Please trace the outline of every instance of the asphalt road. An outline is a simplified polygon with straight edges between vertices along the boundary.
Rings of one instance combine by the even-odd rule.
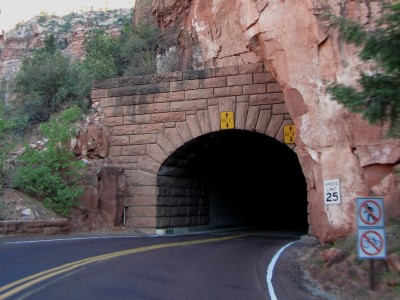
[[[285,300],[290,299],[310,299],[284,272],[282,268],[276,267],[271,282],[273,289],[267,283],[267,270],[279,250],[293,241],[299,240],[300,236],[294,234],[251,232],[221,232],[174,236],[71,236],[61,236],[25,238],[0,239],[0,299],[97,299],[172,299],[176,300],[185,299],[195,300],[200,299],[258,300],[273,299]]]

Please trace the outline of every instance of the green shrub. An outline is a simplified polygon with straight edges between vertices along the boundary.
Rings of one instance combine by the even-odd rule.
[[[94,31],[85,41],[85,58],[83,62],[83,65],[90,77],[94,79],[103,79],[115,77],[121,74],[118,65],[119,55],[121,47],[117,38],[106,34],[102,31]]]
[[[71,22],[73,20],[78,18],[79,16],[79,14],[75,12],[72,12],[62,17],[62,19],[66,22]]]
[[[125,27],[120,37],[121,43],[121,62],[123,71],[121,75],[127,76],[146,75],[151,74],[156,72],[156,54],[155,49],[156,49],[160,32],[157,27],[149,26],[145,26],[140,24],[136,28]]]
[[[64,103],[76,104],[83,108],[87,107],[88,104],[86,98],[90,91],[90,80],[84,77],[84,74],[80,72],[77,62],[74,62],[67,58],[62,56],[61,52],[57,49],[56,40],[54,36],[51,35],[45,38],[45,46],[34,51],[32,57],[24,57],[21,67],[13,81],[12,93],[15,98],[13,102],[15,112],[20,122],[20,128],[24,129],[29,126],[47,121],[51,115],[59,111]]]
[[[72,25],[70,21],[65,21],[61,26],[63,32],[67,32],[71,31],[73,26]]]
[[[76,135],[76,131],[72,125],[74,121],[78,120],[83,114],[77,105],[65,110],[61,115],[54,117],[48,122],[40,125],[39,130],[42,135],[48,139],[45,150],[35,150],[30,148],[28,144],[25,149],[26,151],[18,160],[18,165],[14,179],[14,183],[17,188],[31,195],[39,197],[44,200],[44,205],[61,215],[68,216],[76,198],[82,194],[83,190],[80,186],[80,182],[82,178],[83,162],[76,160],[73,153],[69,151],[69,145],[70,139]]]
[[[367,31],[359,24],[345,18],[329,16],[333,19],[333,25],[339,28],[340,32],[347,43],[353,44],[361,48],[358,56],[364,61],[372,61],[376,63],[376,67],[370,72],[360,72],[357,82],[359,87],[350,86],[334,82],[328,86],[327,91],[331,94],[333,99],[341,103],[351,111],[359,113],[372,124],[388,123],[388,136],[400,138],[400,55],[397,53],[400,46],[400,1],[394,1],[392,4],[384,5],[382,16],[376,20],[377,25],[373,30]]]
[[[135,29],[126,24],[120,36],[112,36],[106,35],[104,31],[95,31],[87,37],[84,44],[86,56],[83,63],[84,68],[92,79],[102,79],[111,78],[124,75],[125,76],[144,75],[151,74],[156,72],[156,48],[160,32],[157,27],[139,25]]]
[[[47,13],[43,11],[41,11],[39,16],[37,20],[37,22],[41,25],[42,25],[47,21],[49,17]]]
[[[6,136],[9,130],[14,127],[13,119],[10,115],[5,104],[5,97],[6,83],[4,80],[0,80],[0,190],[3,185],[3,180],[6,174],[3,167],[5,163],[3,163],[6,158],[6,153],[11,146],[8,142]]]

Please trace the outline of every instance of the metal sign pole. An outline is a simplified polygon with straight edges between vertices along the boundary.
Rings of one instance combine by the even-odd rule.
[[[374,268],[374,259],[370,259],[370,266],[371,271],[370,278],[371,290],[373,291],[375,287]]]

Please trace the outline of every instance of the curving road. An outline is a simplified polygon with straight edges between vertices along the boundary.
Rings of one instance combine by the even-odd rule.
[[[0,299],[97,299],[160,299],[164,300],[197,299],[261,300],[270,299],[291,299],[311,299],[291,281],[281,268],[275,268],[277,274],[272,273],[273,292],[267,283],[267,270],[273,258],[282,247],[301,238],[293,234],[235,231],[173,236],[67,236],[63,238],[59,236],[32,239],[26,238],[0,239]]]

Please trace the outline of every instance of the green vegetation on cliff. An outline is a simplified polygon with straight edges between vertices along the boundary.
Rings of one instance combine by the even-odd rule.
[[[74,155],[69,149],[69,145],[70,139],[76,136],[76,131],[74,128],[73,123],[82,117],[82,112],[77,106],[73,106],[67,109],[60,115],[52,117],[49,122],[44,123],[39,126],[39,131],[47,140],[44,149],[40,150],[33,149],[28,145],[25,146],[25,153],[17,159],[18,164],[14,178],[14,183],[17,188],[31,195],[37,196],[42,199],[45,206],[64,216],[68,216],[76,198],[82,194],[83,189],[79,186],[83,175],[81,171],[85,166],[82,161],[74,159]]]
[[[83,62],[84,69],[88,72],[90,78],[97,79],[104,79],[121,76],[130,76],[151,74],[156,72],[156,55],[155,51],[160,33],[158,28],[150,26],[144,26],[140,25],[134,28],[126,25],[119,36],[112,36],[108,35],[103,31],[97,31],[91,34],[85,41],[85,50],[86,56]]]
[[[0,157],[0,183],[6,176],[8,182],[13,172],[12,185],[29,194],[43,199],[45,206],[64,216],[68,215],[75,200],[81,193],[80,183],[84,166],[70,150],[69,140],[77,135],[73,124],[90,106],[90,94],[92,80],[123,76],[142,75],[156,72],[156,49],[159,32],[158,28],[147,26],[130,27],[130,20],[118,18],[121,30],[120,34],[110,34],[100,25],[111,23],[105,12],[98,18],[92,18],[93,25],[86,35],[84,59],[75,59],[64,55],[62,51],[65,47],[62,36],[78,23],[74,18],[78,16],[73,14],[61,22],[57,22],[53,16],[41,15],[38,19],[39,25],[55,29],[46,35],[42,47],[30,50],[23,59],[19,69],[12,81],[0,87],[0,137],[2,141]],[[16,160],[16,170],[9,170],[9,174],[5,174],[2,162],[7,155],[3,140],[21,142],[21,137],[30,132],[33,128],[38,128],[39,133],[46,141],[43,150],[31,149],[27,143],[25,153]],[[20,26],[17,36],[33,31],[25,30]],[[125,26],[121,25],[124,20]]]
[[[399,52],[400,46],[400,2],[396,1],[391,4],[384,7],[382,16],[376,22],[377,26],[373,30],[369,31],[364,30],[361,25],[345,18],[341,18],[333,17],[334,25],[338,27],[344,39],[348,42],[360,47],[361,49],[359,56],[364,62],[371,61],[375,63],[375,67],[372,72],[361,72],[358,81],[358,87],[349,86],[338,83],[334,83],[328,87],[328,92],[332,94],[333,99],[341,103],[350,110],[357,113],[361,113],[366,120],[373,124],[387,122],[389,126],[388,135],[394,137],[400,137],[400,56]]]
[[[65,104],[71,105],[75,104],[85,109],[88,105],[86,97],[90,91],[90,83],[87,79],[83,77],[79,69],[79,63],[63,56],[57,47],[56,43],[56,39],[52,34],[45,38],[43,47],[34,51],[32,56],[28,56],[23,59],[21,66],[13,82],[12,94],[14,98],[12,103],[15,109],[16,121],[20,130],[38,123],[45,122]]]

